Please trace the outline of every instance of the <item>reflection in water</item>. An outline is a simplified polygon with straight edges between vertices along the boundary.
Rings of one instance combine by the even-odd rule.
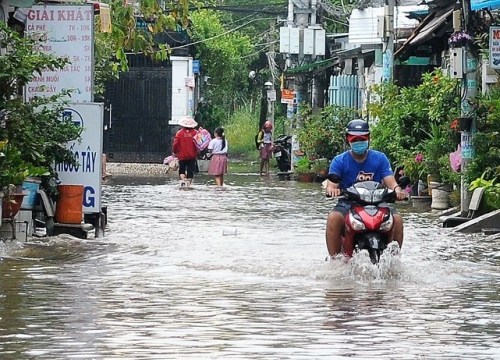
[[[442,229],[434,214],[402,204],[398,205],[406,220],[406,243],[400,256],[388,256],[377,270],[362,253],[349,262],[325,263],[324,227],[326,214],[332,203],[324,199],[319,184],[300,184],[249,175],[228,176],[227,187],[218,190],[210,184],[211,178],[199,176],[194,191],[179,191],[174,181],[162,178],[113,178],[104,188],[109,217],[109,230],[103,240],[81,240],[66,236],[30,243],[0,243],[0,269],[2,276],[0,299],[0,358],[5,359],[42,359],[65,358],[102,359],[309,359],[345,357],[371,359],[378,357],[397,359],[494,359],[499,357],[498,264],[498,238],[455,234],[448,229]]]

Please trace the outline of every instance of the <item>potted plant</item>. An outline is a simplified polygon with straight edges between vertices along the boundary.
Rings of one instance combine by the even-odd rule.
[[[15,216],[19,210],[24,197],[26,195],[21,186],[28,176],[40,176],[46,174],[47,170],[42,167],[36,167],[28,163],[23,160],[21,151],[5,140],[0,142],[0,191],[2,194],[2,218],[11,218]]]
[[[405,175],[410,179],[412,187],[412,195],[417,196],[422,196],[426,195],[422,191],[418,189],[418,185],[427,182],[427,177],[428,171],[427,164],[425,160],[424,155],[420,152],[416,152],[411,155],[406,157],[402,164],[403,166]]]
[[[429,189],[431,189],[432,202],[431,207],[435,209],[445,209],[450,207],[449,195],[453,188],[453,185],[459,182],[458,174],[451,168],[449,157],[457,143],[456,134],[444,124],[431,124],[429,137],[423,144],[426,161],[429,173]]]
[[[313,163],[307,156],[304,156],[299,159],[294,167],[294,171],[297,176],[296,177],[297,181],[307,182],[311,182],[314,180],[315,174],[312,170],[311,168]]]
[[[311,166],[311,170],[315,173],[316,179],[320,182],[326,179],[326,178],[328,174],[329,163],[328,159],[324,158],[320,158],[322,159],[318,159],[314,160]]]
[[[448,40],[448,43],[450,47],[455,48],[464,47],[473,42],[473,38],[469,33],[465,31],[459,30],[451,34]]]
[[[27,164],[21,159],[20,151],[16,149],[6,141],[0,141],[0,190],[3,196],[2,201],[2,218],[11,218],[16,215],[20,208],[24,194],[22,192],[19,187],[22,183],[29,173]]]

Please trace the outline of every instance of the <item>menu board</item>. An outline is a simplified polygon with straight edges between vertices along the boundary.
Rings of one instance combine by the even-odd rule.
[[[500,69],[500,26],[490,26],[489,41],[490,60],[490,64],[491,68],[496,69]]]
[[[34,79],[25,86],[25,99],[29,100],[36,96],[42,97],[54,95],[64,90],[72,90],[70,101],[75,102],[91,102],[93,98],[93,70],[94,16],[92,3],[81,5],[33,5],[27,14],[26,27],[27,36],[40,40],[37,50],[55,55],[59,57],[66,57],[70,62],[60,70],[52,71],[48,70],[36,75]]]

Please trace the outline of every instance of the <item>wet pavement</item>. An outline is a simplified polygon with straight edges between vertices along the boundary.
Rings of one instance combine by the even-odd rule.
[[[27,243],[0,243],[0,359],[330,359],[343,358],[366,359],[500,359],[499,238],[491,236],[454,234],[450,229],[443,229],[435,214],[428,209],[398,204],[406,222],[406,236],[401,257],[387,257],[380,268],[373,267],[366,257],[359,256],[350,263],[325,263],[324,230],[327,212],[333,203],[324,199],[319,184],[306,184],[242,173],[229,175],[224,189],[217,189],[209,176],[198,176],[193,191],[180,191],[174,178],[162,176],[113,176],[104,184],[104,202],[108,207],[108,230],[103,238],[82,240],[63,235]]]

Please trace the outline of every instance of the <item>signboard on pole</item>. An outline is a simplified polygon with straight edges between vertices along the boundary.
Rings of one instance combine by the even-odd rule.
[[[93,72],[94,16],[92,4],[83,4],[81,5],[34,5],[28,12],[26,22],[26,32],[27,36],[41,40],[38,50],[48,54],[54,54],[55,56],[68,58],[70,62],[60,70],[52,71],[48,70],[36,75],[32,81],[25,86],[25,100],[31,100],[34,96],[45,97],[54,95],[64,90],[72,89],[71,102],[91,102],[93,98]]]
[[[193,60],[192,63],[193,68],[192,70],[193,74],[200,74],[201,70],[201,64],[200,60]]]
[[[67,146],[72,152],[78,164],[77,166],[61,163],[55,165],[55,169],[62,184],[70,185],[84,185],[83,213],[99,213],[101,210],[102,163],[103,131],[103,125],[104,107],[102,103],[73,103],[65,107],[61,116],[65,119],[72,121],[79,126],[83,127],[81,138],[81,142],[77,141],[68,142]]]
[[[489,39],[489,52],[490,64],[491,68],[496,69],[500,69],[500,26],[490,26]]]
[[[286,89],[282,89],[281,94],[281,103],[293,105],[294,100],[295,96],[295,92],[294,90]]]
[[[271,90],[267,90],[267,100],[270,101],[276,101],[276,90],[272,89]]]

